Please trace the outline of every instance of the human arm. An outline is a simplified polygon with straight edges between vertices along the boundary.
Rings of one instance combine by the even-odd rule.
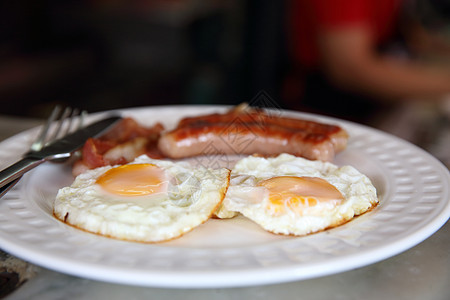
[[[343,89],[374,96],[381,99],[397,100],[412,99],[424,99],[437,98],[450,93],[450,69],[439,69],[415,62],[397,59],[376,53],[370,31],[362,25],[331,30],[321,32],[318,38],[318,43],[324,71],[332,82]]]

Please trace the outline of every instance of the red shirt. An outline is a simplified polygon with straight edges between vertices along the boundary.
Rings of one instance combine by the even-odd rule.
[[[363,26],[369,29],[375,44],[379,45],[387,41],[394,35],[399,15],[400,5],[403,0],[292,0],[292,5],[290,9],[291,17],[292,52],[296,61],[301,63],[304,67],[314,67],[318,65],[320,61],[317,38],[322,33],[327,31],[343,29],[354,26]]]

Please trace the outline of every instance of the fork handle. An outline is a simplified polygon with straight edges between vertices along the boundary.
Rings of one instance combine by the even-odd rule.
[[[0,172],[0,188],[20,177],[27,172],[32,169],[36,167],[45,161],[45,159],[40,159],[31,157],[27,157],[22,159],[10,166]]]
[[[18,178],[8,183],[1,187],[0,188],[0,198],[1,198],[17,184],[20,179],[21,178]]]

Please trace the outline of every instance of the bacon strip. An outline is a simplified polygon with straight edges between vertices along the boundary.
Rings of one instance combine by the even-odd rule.
[[[163,158],[157,147],[157,142],[161,133],[164,129],[163,125],[158,123],[153,126],[148,128],[140,125],[132,118],[124,118],[122,121],[100,138],[91,138],[86,141],[81,151],[81,158],[75,162],[72,171],[75,176],[87,170],[108,165],[124,164],[130,162],[139,155],[146,154],[150,157],[155,158]]]

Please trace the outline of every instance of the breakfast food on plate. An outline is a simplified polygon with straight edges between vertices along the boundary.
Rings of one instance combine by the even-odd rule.
[[[87,141],[81,151],[80,159],[73,164],[73,175],[78,175],[87,170],[108,165],[125,164],[143,154],[156,159],[166,158],[179,159],[202,155],[255,154],[266,156],[274,156],[284,152],[314,160],[331,161],[337,153],[345,149],[347,144],[348,136],[347,132],[339,126],[327,124],[306,120],[273,115],[263,110],[249,107],[244,104],[236,107],[223,114],[216,113],[185,118],[179,121],[178,125],[173,129],[167,132],[161,122],[149,127],[142,126],[130,117],[124,118],[115,128],[105,135],[99,138],[92,138]]]
[[[87,140],[82,149],[80,159],[74,163],[72,172],[75,176],[80,174],[89,169],[93,169],[99,167],[109,165],[124,164],[132,161],[137,157],[144,154],[152,158],[162,158],[162,155],[157,148],[156,144],[159,137],[164,128],[163,124],[157,123],[150,127],[145,127],[137,123],[134,119],[128,117],[122,119],[114,128],[104,135],[99,138],[91,138]]]
[[[369,179],[354,168],[350,166],[339,167],[328,162],[314,161],[309,160],[287,154],[282,154],[277,157],[269,158],[249,156],[238,161],[233,169],[231,182],[221,208],[215,215],[222,218],[231,217],[237,212],[252,220],[268,231],[279,234],[292,235],[305,235],[340,225],[350,220],[355,216],[360,215],[376,206],[378,202],[375,188]]]
[[[368,178],[351,166],[338,167],[330,162],[338,152],[347,148],[348,133],[339,126],[274,115],[267,111],[241,105],[225,113],[187,117],[180,120],[176,128],[166,132],[163,125],[157,123],[150,127],[144,127],[131,118],[124,118],[119,125],[102,137],[88,140],[81,151],[81,158],[73,165],[73,174],[78,175],[71,186],[60,189],[54,203],[54,215],[60,220],[77,228],[104,236],[125,240],[143,242],[161,242],[176,238],[198,226],[213,216],[220,219],[228,219],[240,214],[255,222],[269,232],[288,235],[305,235],[338,226],[378,205],[376,190]],[[188,158],[195,155],[252,155],[239,160],[231,171],[225,168],[206,168],[199,163],[195,165],[185,161],[161,160]]]
[[[347,132],[340,127],[335,125],[324,124],[312,121],[272,115],[260,109],[239,106],[223,114],[218,113],[202,116],[183,118],[176,128],[168,132],[164,132],[158,140],[158,149],[167,157],[176,159],[207,154],[257,154],[265,156],[270,156],[287,153],[314,160],[331,161],[336,153],[345,149],[348,138]]]
[[[194,168],[186,162],[176,162],[152,159],[143,154],[131,163],[115,166],[105,166],[86,171],[78,176],[70,187],[65,187],[59,190],[54,203],[54,215],[63,222],[84,230],[104,236],[125,240],[144,242],[160,242],[176,238],[208,220],[221,203],[228,187],[230,170],[224,168],[216,169],[207,169],[200,166]]]

